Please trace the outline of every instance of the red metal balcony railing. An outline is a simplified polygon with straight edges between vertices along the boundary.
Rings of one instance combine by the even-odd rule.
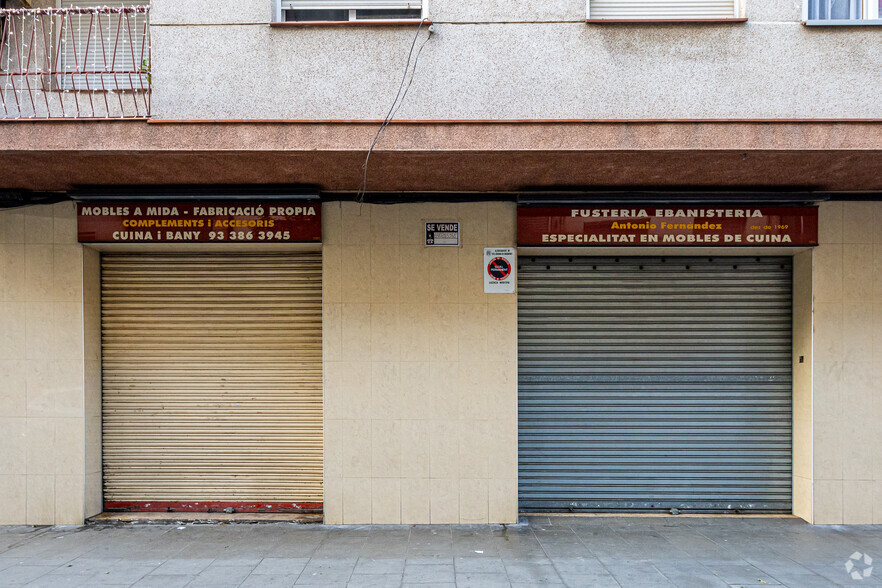
[[[48,9],[0,9],[0,120],[31,119],[147,118],[150,114],[151,88],[149,7],[145,6],[123,7],[54,8]]]

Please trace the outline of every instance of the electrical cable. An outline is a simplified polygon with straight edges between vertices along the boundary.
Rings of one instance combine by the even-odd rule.
[[[383,120],[369,148],[362,168],[363,172],[361,185],[356,195],[356,202],[362,203],[367,188],[367,174],[369,162],[372,152],[402,104],[413,81],[421,52],[433,33],[433,25],[428,28],[429,34],[420,46],[411,70],[411,61],[421,29],[428,19],[423,19],[418,26],[409,51],[403,75],[397,92],[389,111]],[[408,74],[409,70],[411,75],[408,81]]]

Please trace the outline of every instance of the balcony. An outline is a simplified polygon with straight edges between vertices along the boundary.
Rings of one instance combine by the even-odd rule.
[[[151,88],[149,6],[126,7],[53,8],[45,9],[0,9],[0,121],[18,120],[77,119],[143,119],[150,116]]]

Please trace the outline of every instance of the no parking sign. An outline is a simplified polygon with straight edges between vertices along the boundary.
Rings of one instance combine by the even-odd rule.
[[[484,293],[515,293],[516,260],[514,248],[484,248]]]

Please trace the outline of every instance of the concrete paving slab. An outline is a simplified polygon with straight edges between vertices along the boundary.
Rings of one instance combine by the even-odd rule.
[[[56,566],[51,565],[45,566],[23,565],[16,565],[4,569],[0,575],[0,585],[9,586],[19,586],[24,585],[41,577],[53,570]]]
[[[272,557],[270,558],[265,558],[252,570],[252,575],[289,575],[299,576],[309,562],[309,558],[278,558]]]
[[[351,588],[397,588],[401,586],[403,574],[400,573],[396,574],[354,574],[351,576],[347,586]]]
[[[265,574],[261,575],[250,575],[240,586],[240,588],[289,588],[293,587],[299,575],[295,576],[289,575],[272,575]]]
[[[500,574],[488,573],[467,573],[463,574],[457,573],[455,577],[456,586],[460,588],[480,588],[484,587],[491,588],[509,587],[513,584],[505,573]]]
[[[151,574],[141,579],[133,585],[136,588],[182,588],[188,585],[196,577],[188,575],[153,575]]]
[[[407,563],[404,571],[403,582],[410,584],[427,584],[455,582],[455,572],[453,564],[428,564],[414,565]]]

